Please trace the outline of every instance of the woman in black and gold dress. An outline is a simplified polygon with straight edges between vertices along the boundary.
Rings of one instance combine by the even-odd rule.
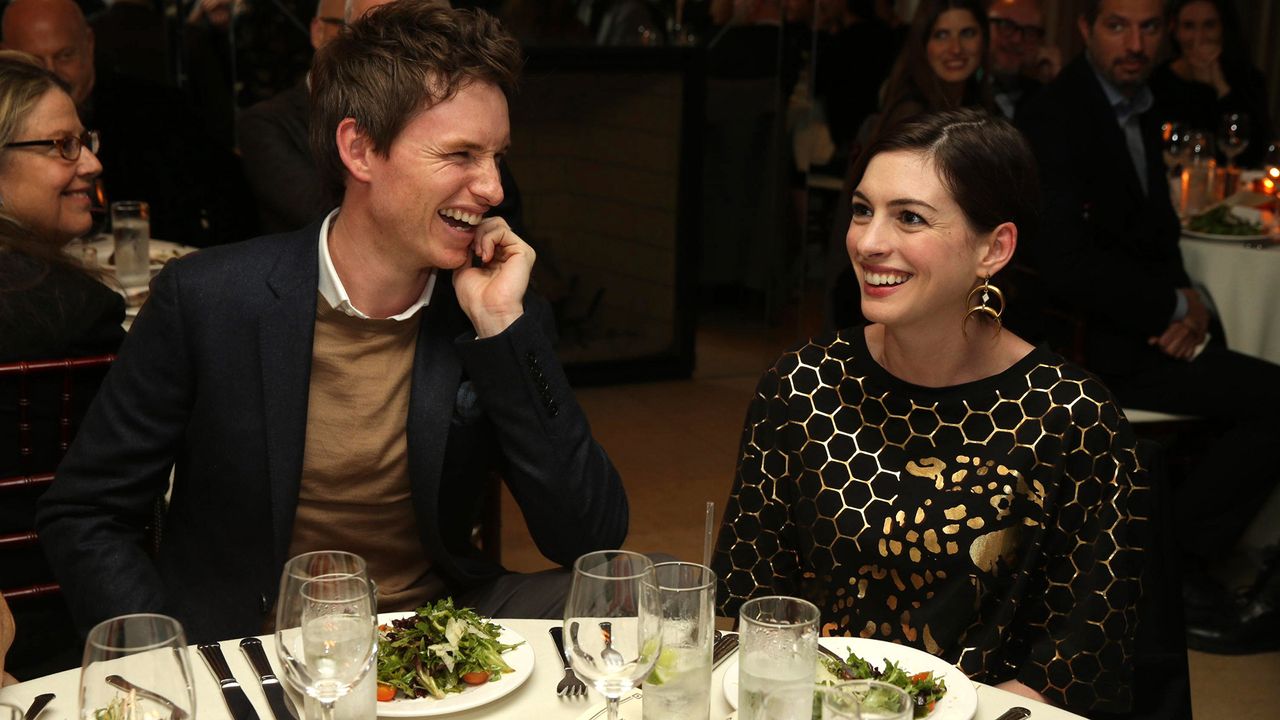
[[[1085,371],[1000,329],[1001,298],[990,279],[1010,261],[1020,234],[1033,229],[1038,199],[1036,171],[1028,148],[1012,126],[977,110],[958,110],[924,117],[891,133],[868,150],[869,163],[853,195],[853,218],[846,240],[869,325],[816,338],[784,354],[760,381],[746,418],[740,460],[715,555],[720,613],[733,617],[748,598],[774,594],[801,596],[819,605],[824,635],[852,635],[909,644],[954,662],[971,678],[1080,712],[1127,710],[1140,552],[1133,544],[1134,510],[1145,474],[1135,455],[1133,434],[1108,390]]]

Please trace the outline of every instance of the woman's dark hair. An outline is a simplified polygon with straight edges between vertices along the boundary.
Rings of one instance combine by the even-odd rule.
[[[1169,0],[1166,7],[1165,17],[1171,27],[1170,38],[1170,49],[1173,57],[1182,57],[1183,51],[1172,28],[1176,28],[1178,17],[1183,9],[1194,2],[1206,1],[1214,7],[1218,15],[1222,32],[1222,54],[1221,59],[1223,71],[1229,78],[1235,78],[1254,69],[1234,4],[1220,0]]]
[[[1021,134],[1005,119],[975,108],[964,108],[920,116],[893,129],[870,146],[866,153],[867,163],[879,153],[905,151],[924,154],[937,168],[943,185],[960,207],[972,229],[979,234],[989,233],[1004,222],[1011,222],[1018,228],[1019,238],[1030,238],[1036,231],[1040,200],[1038,172],[1032,152]]]
[[[883,104],[885,121],[893,118],[896,106],[909,100],[922,104],[924,113],[950,109],[956,106],[947,94],[940,78],[933,71],[927,59],[927,44],[939,17],[948,10],[966,10],[974,17],[982,37],[982,45],[978,69],[966,80],[960,106],[994,107],[990,92],[987,59],[990,37],[985,3],[980,0],[921,0],[910,27],[906,41],[887,83]],[[891,122],[881,126],[880,132],[890,129]]]

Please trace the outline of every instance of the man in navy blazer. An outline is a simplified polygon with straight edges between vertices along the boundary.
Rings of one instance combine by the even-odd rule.
[[[342,206],[305,230],[205,250],[169,264],[153,281],[151,292],[38,513],[38,531],[82,631],[103,618],[150,610],[178,616],[193,643],[261,632],[274,606],[281,566],[295,552],[333,545],[365,554],[381,596],[399,588],[401,601],[451,593],[482,606],[496,594],[511,598],[520,579],[479,554],[469,541],[485,478],[496,471],[505,479],[542,554],[564,566],[583,553],[623,543],[629,510],[619,477],[589,428],[552,350],[549,306],[527,290],[535,254],[500,218],[485,215],[503,199],[497,164],[510,141],[506,99],[521,65],[519,45],[481,11],[436,9],[430,0],[402,0],[378,9],[326,47],[313,65],[312,146],[329,181],[342,184]],[[155,503],[166,491],[171,466],[175,474],[158,551],[151,556],[141,543]],[[400,563],[376,571],[383,546],[422,570],[396,579]],[[405,372],[357,372],[387,346],[388,368],[404,355]],[[388,448],[354,471],[346,465],[369,445]],[[369,411],[365,388],[385,393],[393,401]],[[395,432],[375,438],[390,416]],[[395,403],[407,405],[401,433]],[[419,323],[404,346],[405,323]]]

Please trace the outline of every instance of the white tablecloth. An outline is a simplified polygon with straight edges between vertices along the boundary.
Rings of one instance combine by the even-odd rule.
[[[1251,248],[1242,243],[1213,242],[1184,237],[1180,243],[1185,267],[1191,278],[1207,287],[1217,305],[1230,349],[1280,364],[1280,244],[1262,249]]]
[[[449,715],[450,720],[470,720],[476,718],[517,718],[527,720],[577,720],[587,709],[602,707],[602,700],[592,691],[588,698],[558,698],[553,690],[564,673],[547,630],[558,621],[504,619],[500,621],[525,637],[535,651],[535,665],[532,677],[518,689],[501,699],[477,709]],[[0,690],[0,701],[25,709],[36,695],[53,691],[58,696],[40,716],[46,720],[62,720],[76,717],[79,671],[73,670],[26,682]],[[1079,716],[978,683],[977,720],[993,720],[1012,706],[1031,708],[1034,720],[1070,720]],[[191,665],[197,688],[197,720],[226,720],[229,715],[213,677],[195,651],[191,649]],[[271,720],[272,716],[260,686],[238,646],[238,639],[222,642],[224,654],[233,672],[263,720]],[[721,690],[724,670],[731,663],[724,663],[712,677],[711,720],[722,720],[732,712]],[[272,638],[263,639],[274,668],[278,667]]]

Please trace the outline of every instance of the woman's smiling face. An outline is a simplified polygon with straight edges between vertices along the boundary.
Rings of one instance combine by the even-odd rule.
[[[932,71],[944,83],[961,83],[968,79],[979,67],[983,52],[983,32],[976,18],[968,10],[953,9],[940,13],[930,32],[926,45],[926,56]]]
[[[893,329],[933,322],[946,322],[959,329],[966,309],[965,299],[979,277],[986,244],[978,242],[964,213],[943,183],[935,164],[925,153],[910,151],[890,151],[874,156],[853,195],[853,218],[846,237],[846,245],[860,287],[862,310],[867,319]]]

